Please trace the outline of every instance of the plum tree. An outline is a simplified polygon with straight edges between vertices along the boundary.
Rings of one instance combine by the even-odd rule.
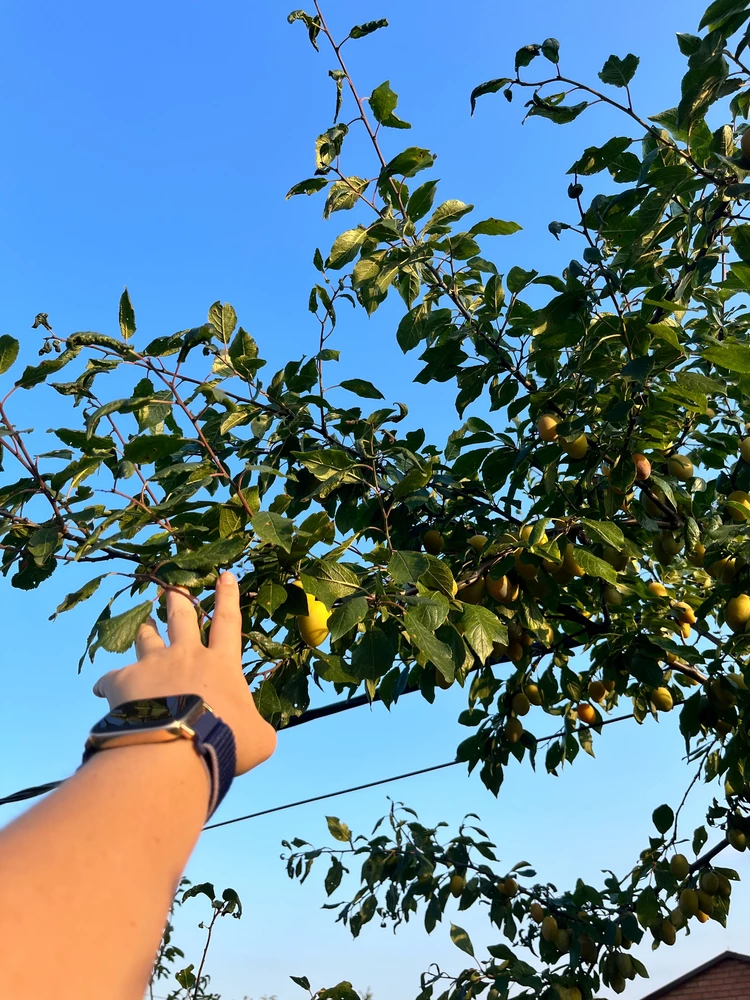
[[[395,806],[374,838],[359,837],[330,816],[331,848],[287,842],[289,875],[306,878],[317,860],[327,857],[326,893],[340,889],[344,856],[361,858],[361,883],[338,913],[355,936],[370,920],[397,925],[420,910],[428,932],[441,920],[461,879],[461,908],[486,903],[490,928],[506,938],[455,978],[434,969],[424,975],[420,1000],[520,996],[593,998],[604,984],[619,993],[646,968],[626,950],[649,930],[656,946],[670,945],[706,919],[726,923],[730,895],[697,887],[705,869],[734,882],[737,873],[712,866],[721,849],[745,849],[750,826],[745,778],[749,753],[747,672],[750,636],[739,627],[750,582],[750,467],[745,435],[748,420],[750,227],[746,222],[750,75],[743,60],[750,2],[715,0],[695,33],[677,35],[689,67],[673,107],[647,118],[635,110],[628,87],[640,63],[634,54],[607,57],[595,86],[562,73],[557,39],[521,46],[510,74],[476,86],[469,104],[502,91],[509,102],[528,91],[523,114],[563,126],[603,104],[622,116],[622,134],[586,148],[569,168],[570,221],[551,221],[551,234],[574,233],[573,256],[561,275],[515,266],[491,244],[521,227],[498,216],[469,222],[472,206],[454,198],[439,202],[432,151],[395,142],[410,125],[396,113],[399,98],[387,81],[361,93],[341,52],[387,27],[384,17],[335,35],[316,0],[313,12],[293,11],[316,50],[326,44],[334,60],[335,118],[316,138],[310,176],[293,185],[288,197],[321,194],[326,218],[348,211],[355,219],[324,251],[315,249],[309,309],[316,330],[315,349],[266,378],[260,347],[229,305],[216,302],[196,327],[140,342],[130,296],[122,294],[116,333],[56,332],[43,312],[36,317],[43,359],[17,370],[18,339],[0,336],[0,375],[15,370],[0,403],[2,570],[13,586],[30,591],[72,562],[96,574],[59,604],[57,615],[105,593],[82,656],[125,651],[168,587],[188,587],[206,626],[213,611],[211,588],[221,567],[234,567],[241,582],[246,675],[261,712],[278,728],[309,710],[311,682],[344,701],[360,690],[394,710],[417,692],[431,704],[446,686],[465,690],[467,735],[456,754],[497,795],[507,769],[535,759],[554,775],[605,737],[616,710],[644,724],[673,709],[689,748],[690,774],[717,783],[717,800],[691,841],[692,861],[672,867],[676,812],[664,803],[652,813],[656,831],[626,877],[566,890],[539,883],[528,862],[501,872],[489,837],[466,823],[452,839]],[[374,314],[387,298],[402,306],[393,350],[420,353],[418,384],[452,386],[459,424],[441,446],[409,423],[406,403],[389,404],[369,378],[334,379],[341,305]],[[12,420],[15,395],[52,391],[71,401],[71,427],[56,427],[52,450]],[[372,162],[349,172],[349,135],[359,128]],[[453,943],[473,958],[468,934],[453,924]]]

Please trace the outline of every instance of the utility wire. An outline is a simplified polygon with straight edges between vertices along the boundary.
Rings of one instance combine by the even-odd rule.
[[[204,827],[204,831],[259,817],[292,808],[370,788],[392,782],[451,767],[462,762],[454,760],[449,762],[431,766],[414,771],[374,781],[364,784],[333,792],[327,793],[279,806],[209,825]]]

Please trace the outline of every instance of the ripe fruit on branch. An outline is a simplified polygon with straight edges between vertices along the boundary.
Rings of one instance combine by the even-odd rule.
[[[636,480],[641,481],[648,479],[651,474],[651,464],[649,460],[645,455],[638,453],[633,453],[631,457],[635,464],[636,472]]]
[[[613,607],[622,605],[623,597],[616,587],[612,585],[607,585],[603,591],[603,596],[606,603]]]
[[[577,711],[579,721],[588,726],[594,725],[597,721],[597,713],[593,706],[588,703],[584,702],[578,704]]]
[[[530,711],[530,701],[524,692],[519,692],[512,698],[512,708],[516,716],[525,716]]]
[[[558,927],[556,919],[553,916],[549,915],[543,918],[541,929],[541,934],[545,941],[549,942],[554,941],[557,937],[558,931]]]
[[[537,423],[537,429],[541,440],[549,443],[554,442],[557,438],[557,426],[562,419],[553,414],[544,414],[539,419]]]
[[[736,633],[741,633],[745,631],[747,625],[750,620],[750,595],[744,594],[740,594],[730,599],[727,603],[725,609],[725,619],[728,626]]]
[[[570,442],[564,440],[560,442],[563,449],[571,459],[578,460],[584,458],[588,450],[588,439],[585,432]]]
[[[750,463],[750,438],[746,438],[740,442],[739,450],[742,460],[746,463]]]
[[[477,552],[481,552],[486,545],[488,540],[486,536],[481,534],[477,534],[469,538],[468,544]]]
[[[670,457],[667,462],[668,473],[676,478],[684,481],[690,479],[693,475],[694,471],[692,462],[687,456],[676,454]]]
[[[451,878],[449,883],[451,895],[457,898],[462,894],[465,888],[466,884],[465,878],[455,873]]]
[[[729,508],[729,512],[732,519],[736,522],[742,522],[747,520],[750,515],[750,495],[744,491],[737,490],[729,494],[728,500],[740,505],[741,509],[734,507]]]
[[[668,593],[664,585],[657,581],[652,581],[647,584],[647,589],[656,597],[667,597]]]
[[[680,623],[695,624],[697,620],[694,612],[691,606],[685,602],[676,602],[674,606],[675,611],[677,611],[677,618]]]
[[[588,693],[590,698],[597,703],[601,703],[604,699],[607,693],[607,689],[603,682],[596,680],[589,683],[588,688]]]
[[[326,607],[324,603],[318,600],[312,595],[306,593],[308,612],[307,616],[299,615],[296,619],[300,635],[307,646],[315,648],[321,645],[329,635],[328,622],[331,614]]]
[[[619,572],[625,570],[628,564],[629,560],[628,556],[611,546],[608,545],[603,547],[603,559]]]
[[[443,551],[445,544],[445,540],[442,534],[435,529],[429,529],[423,537],[423,545],[428,554],[437,556]]]
[[[658,519],[665,516],[665,510],[671,509],[671,505],[667,500],[666,495],[660,487],[652,486],[651,492],[658,503],[642,489],[640,496],[641,504],[648,515],[653,518]]]
[[[540,706],[543,700],[541,692],[536,683],[529,683],[524,688],[524,693],[530,704],[536,706]]]
[[[517,743],[523,733],[523,726],[518,718],[509,718],[505,727],[505,736],[509,743]]]
[[[485,577],[481,576],[469,584],[459,587],[455,599],[471,604],[477,604],[484,598],[486,591]]]
[[[675,854],[670,861],[670,869],[672,873],[677,879],[681,881],[688,877],[690,870],[690,865],[688,860],[684,854]]]
[[[672,695],[668,688],[661,686],[654,689],[651,693],[650,700],[653,707],[658,711],[667,712],[671,710],[673,706],[673,700]]]
[[[724,583],[730,583],[735,577],[737,570],[735,559],[727,556],[714,561],[706,567],[706,571],[712,578]]]
[[[486,578],[486,588],[491,597],[500,603],[508,604],[514,602],[519,597],[519,587],[518,583],[507,576],[502,576],[496,580],[488,575]]]

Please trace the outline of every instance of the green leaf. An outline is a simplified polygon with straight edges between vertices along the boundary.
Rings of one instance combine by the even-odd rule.
[[[236,312],[229,302],[222,305],[219,300],[211,305],[208,314],[208,322],[214,327],[218,339],[227,347],[237,324],[237,317]]]
[[[278,546],[288,553],[292,550],[294,522],[277,513],[265,510],[256,512],[252,520],[252,527],[262,541],[271,544]]]
[[[387,165],[383,172],[385,178],[398,175],[406,177],[414,176],[418,172],[431,166],[435,158],[428,150],[418,147],[408,147],[393,158]]]
[[[308,29],[309,40],[317,52],[319,50],[317,42],[317,37],[321,28],[320,20],[317,16],[314,18],[303,10],[294,10],[287,16],[287,21],[291,24],[298,20],[302,21]]]
[[[390,87],[390,81],[386,81],[372,91],[369,102],[375,118],[382,126],[394,128],[411,128],[410,124],[398,118],[394,113],[398,103],[398,96]]]
[[[474,952],[472,943],[466,931],[460,927],[451,923],[450,934],[451,939],[458,948],[474,958]]]
[[[175,565],[183,569],[214,569],[234,562],[244,550],[246,543],[245,538],[234,538],[232,539],[220,539],[207,543],[193,551],[179,553],[172,558]]]
[[[41,565],[49,559],[60,547],[62,543],[62,537],[59,532],[58,528],[50,526],[43,526],[35,531],[28,540],[27,546],[28,550],[34,558],[37,565]]]
[[[392,666],[396,650],[390,638],[378,627],[373,627],[364,633],[353,649],[351,658],[350,673],[359,680],[376,680],[380,677],[385,675]]]
[[[42,382],[51,374],[55,373],[77,357],[80,352],[81,347],[74,347],[66,350],[55,358],[42,361],[38,366],[27,366],[21,376],[15,384],[20,388],[29,389]]]
[[[320,171],[326,170],[340,153],[344,139],[348,133],[348,126],[340,123],[333,126],[317,138],[315,147],[316,169]]]
[[[478,98],[487,94],[496,93],[512,82],[511,78],[497,78],[481,84],[473,89],[470,96],[471,114],[473,116]]]
[[[533,60],[541,54],[541,47],[537,44],[529,44],[517,50],[515,57],[515,70],[517,74],[520,68],[528,66]]]
[[[491,218],[477,223],[468,231],[470,235],[486,235],[491,236],[502,235],[500,236],[511,235],[522,230],[521,226],[515,222],[502,220],[494,218]]]
[[[307,578],[322,584],[330,597],[330,601],[350,597],[362,589],[359,579],[353,571],[341,563],[330,559],[320,559],[305,569],[304,574]]]
[[[119,308],[119,324],[122,337],[125,341],[129,340],[136,331],[136,324],[134,310],[126,287],[120,299]]]
[[[99,622],[97,629],[97,639],[96,646],[113,653],[124,653],[133,643],[140,627],[152,614],[152,601],[146,601],[127,611],[108,619]]]
[[[558,99],[565,95],[554,95],[550,97],[540,97],[536,92],[526,106],[529,106],[528,117],[534,116],[546,118],[556,124],[564,125],[572,122],[589,106],[589,102],[584,101],[577,104],[568,106],[560,104]]]
[[[640,61],[638,57],[630,53],[623,59],[611,54],[598,75],[602,82],[619,87],[625,87],[629,84],[636,72]]]
[[[636,912],[639,923],[644,927],[651,927],[659,917],[659,903],[654,890],[650,885],[639,894],[636,905]]]
[[[686,56],[690,56],[696,53],[701,48],[702,40],[699,36],[687,33],[678,32],[676,35],[680,52]]]
[[[706,10],[700,23],[699,30],[706,28],[711,32],[723,27],[729,19],[738,14],[746,14],[750,16],[747,0],[714,0]]]
[[[159,460],[175,453],[184,443],[182,438],[162,434],[160,435],[142,435],[131,440],[122,451],[125,459],[136,464],[152,464]]]
[[[314,177],[302,181],[292,186],[285,196],[287,200],[294,196],[303,194],[308,196],[318,192],[327,186],[329,182],[325,177]]]
[[[404,615],[404,624],[412,645],[425,655],[447,681],[453,681],[455,672],[455,666],[450,647],[436,637],[433,630],[425,626],[417,614],[409,609]]]
[[[334,610],[328,622],[331,641],[335,641],[347,633],[366,618],[368,611],[368,604],[365,597],[356,597],[351,600],[345,602]]]
[[[258,591],[257,602],[269,615],[273,615],[276,610],[287,601],[287,592],[284,586],[272,580],[266,579],[261,585]]]
[[[709,348],[701,353],[703,358],[726,369],[743,374],[750,374],[750,346],[745,344],[725,342]]]
[[[612,547],[621,552],[625,539],[622,531],[617,525],[611,522],[598,521],[582,518],[581,523],[593,540]]]
[[[385,399],[384,395],[370,382],[363,379],[356,378],[354,379],[343,380],[339,386],[363,398],[378,399]]]
[[[282,712],[283,707],[277,691],[273,683],[270,678],[265,678],[257,689],[253,692],[253,696],[257,710],[262,717],[267,720],[271,720],[274,716]]]
[[[388,21],[385,17],[376,20],[372,20],[359,25],[355,25],[349,32],[349,37],[353,39],[358,39],[363,37],[388,26]]]
[[[310,991],[310,982],[308,978],[304,976],[300,977],[290,976],[291,980],[305,990]]]
[[[353,470],[343,478],[343,482],[355,482],[360,480],[360,474],[356,469],[354,460],[344,451],[334,448],[303,452],[294,452],[294,457],[319,480],[324,481],[332,478],[347,470]]]
[[[417,188],[410,197],[407,203],[406,209],[406,213],[409,219],[414,223],[424,217],[431,208],[435,197],[438,180],[429,180]]]
[[[506,284],[508,289],[511,293],[516,294],[520,292],[537,277],[538,273],[536,270],[527,271],[517,266],[512,266],[507,275]]]
[[[508,637],[507,628],[491,610],[480,605],[464,604],[463,611],[458,624],[463,633],[465,638],[480,660],[484,664],[493,652],[493,642],[506,643]]]
[[[559,63],[559,53],[560,43],[555,37],[548,38],[542,43],[541,48],[542,55],[549,61],[556,65]]]
[[[443,203],[436,209],[426,225],[426,232],[430,232],[435,227],[451,224],[459,219],[464,215],[472,211],[474,207],[456,199],[452,199]]]
[[[19,352],[19,342],[11,336],[3,334],[0,338],[0,375],[8,371],[15,361]]]
[[[329,896],[337,889],[341,882],[342,876],[344,872],[344,867],[340,860],[334,856],[331,859],[331,865],[328,872],[325,877],[324,882],[324,887],[327,895]]]
[[[360,195],[366,190],[369,180],[355,176],[351,176],[332,184],[326,201],[323,214],[328,219],[333,212],[352,209],[360,199]]]
[[[367,235],[367,231],[362,227],[348,230],[338,236],[333,245],[327,261],[326,266],[332,269],[339,269],[355,259]]]
[[[199,327],[193,328],[185,332],[183,336],[182,343],[178,356],[178,363],[183,363],[187,358],[190,352],[198,346],[207,344],[212,340],[216,333],[215,329],[211,323],[206,323]]]
[[[388,562],[388,571],[394,583],[399,584],[415,583],[428,569],[429,564],[428,557],[419,552],[407,551],[396,551],[391,556]]]
[[[653,812],[652,817],[655,826],[659,833],[666,834],[671,828],[674,822],[674,813],[669,805],[664,804],[660,806]]]
[[[593,554],[587,549],[575,546],[573,548],[573,554],[575,561],[583,570],[586,575],[600,578],[611,584],[615,584],[617,579],[617,574],[613,567],[608,563]]]
[[[69,593],[57,607],[54,613],[49,620],[53,620],[61,613],[68,611],[89,598],[98,590],[102,580],[106,578],[109,574],[102,574],[89,581],[76,591]]]

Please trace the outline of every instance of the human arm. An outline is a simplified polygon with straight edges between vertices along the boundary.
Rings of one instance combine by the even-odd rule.
[[[100,752],[57,790],[0,832],[0,946],[5,994],[25,1000],[46,999],[52,991],[58,1000],[142,1000],[174,892],[207,816],[209,784],[206,768],[189,740],[180,738],[172,742],[121,747]],[[202,646],[195,611],[187,597],[173,591],[168,594],[169,647],[165,646],[152,622],[142,627],[137,643],[138,662],[100,678],[94,692],[108,699],[110,706],[141,698],[188,693],[198,693],[234,731],[239,775],[272,755],[276,733],[259,716],[241,670],[239,588],[230,573],[221,576],[208,647]]]

